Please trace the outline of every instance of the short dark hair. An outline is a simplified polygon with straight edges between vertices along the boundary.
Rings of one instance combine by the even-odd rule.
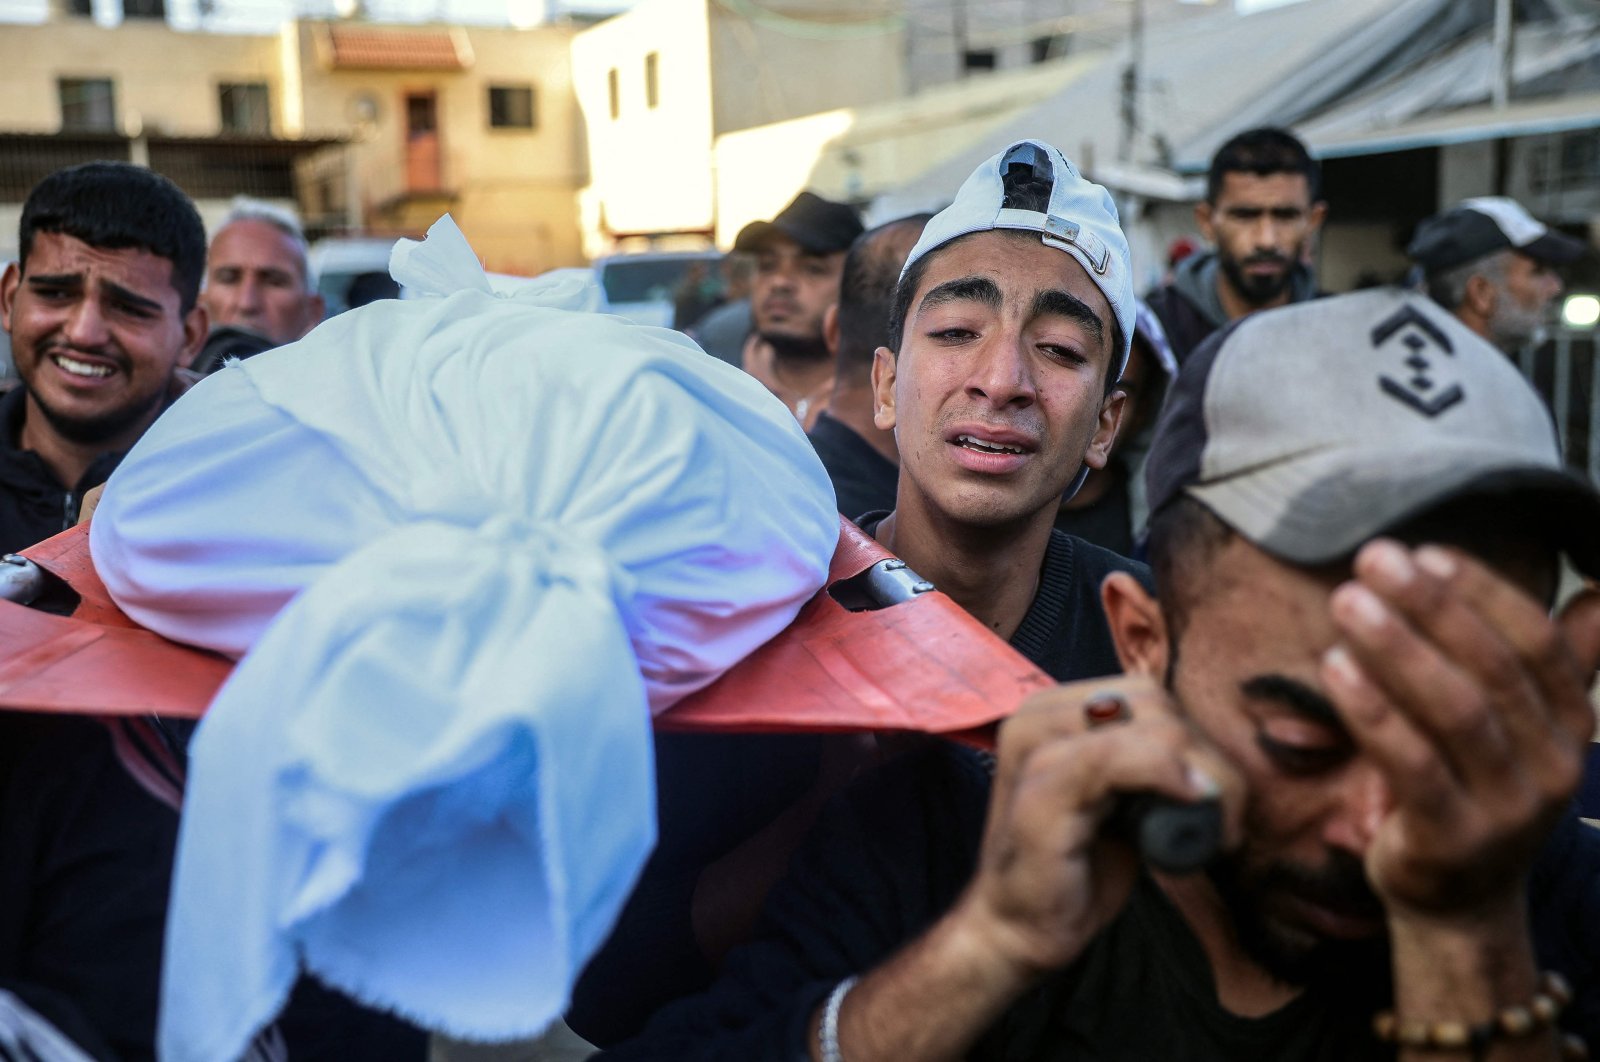
[[[894,302],[889,318],[889,348],[898,354],[903,341],[903,335],[911,304],[931,259],[975,233],[969,233],[951,240],[923,254],[905,271],[894,293]],[[1005,194],[1001,207],[1048,213],[1052,183],[1039,177],[1032,167],[1014,163],[1002,179]],[[1113,306],[1110,324],[1110,360],[1107,367],[1105,392],[1108,396],[1118,382],[1111,371],[1122,348],[1121,326]],[[1037,238],[1031,233],[1022,230],[992,229],[1022,238]]]
[[[1214,155],[1208,174],[1207,202],[1216,204],[1227,173],[1247,173],[1262,177],[1279,173],[1297,174],[1306,177],[1311,203],[1319,202],[1322,193],[1320,168],[1300,140],[1284,129],[1273,127],[1260,127],[1242,132],[1225,143]]]
[[[857,379],[869,372],[878,346],[898,346],[891,338],[889,321],[893,312],[898,280],[905,258],[895,251],[896,243],[891,237],[913,226],[920,232],[933,215],[924,213],[896,219],[865,232],[853,242],[843,264],[837,312],[839,342],[835,370],[840,379]]]
[[[123,162],[98,161],[65,168],[48,175],[32,189],[23,207],[19,229],[19,263],[25,272],[36,234],[47,233],[73,237],[93,247],[110,250],[141,249],[171,262],[173,287],[179,295],[182,312],[187,314],[195,305],[205,268],[206,242],[204,226],[190,198],[169,179],[150,170]]]
[[[1234,535],[1233,531],[1200,502],[1185,494],[1180,494],[1150,516],[1147,533],[1147,551],[1159,603],[1174,644],[1184,624],[1192,591],[1186,580],[1191,582],[1197,574],[1209,569],[1211,555]]]

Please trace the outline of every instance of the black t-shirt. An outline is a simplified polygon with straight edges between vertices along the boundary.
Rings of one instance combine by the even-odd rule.
[[[819,414],[808,436],[830,478],[836,494],[838,511],[851,519],[868,512],[891,509],[895,506],[899,467],[885,457],[855,431],[824,411]]]
[[[1021,1001],[985,1037],[971,1057],[989,1062],[1086,1062],[1158,1059],[1173,1062],[1221,1062],[1266,1059],[1294,1062],[1357,1062],[1393,1058],[1370,1034],[1372,1013],[1386,1005],[1388,974],[1382,966],[1326,980],[1275,1011],[1259,1017],[1244,1017],[1227,1011],[1219,1004],[1209,962],[1184,920],[1153,880],[1142,876],[1124,909],[1071,967],[1050,978]]]
[[[591,1041],[605,1046],[637,1034],[651,1014],[670,1002],[709,987],[715,973],[696,948],[691,923],[691,904],[698,875],[710,864],[759,831],[810,786],[817,776],[821,742],[813,735],[660,735],[656,738],[659,842],[610,938],[585,969],[575,989],[568,1024]],[[1119,672],[1120,668],[1098,598],[1099,585],[1112,570],[1127,570],[1148,581],[1146,567],[1056,531],[1051,534],[1035,599],[1010,644],[1060,682]],[[887,513],[873,511],[859,520],[869,535]]]
[[[1127,470],[1119,462],[1107,471],[1114,476],[1112,484],[1100,498],[1085,507],[1059,509],[1054,524],[1055,528],[1125,556],[1133,556],[1135,547],[1132,523],[1132,513]]]
[[[1033,603],[1010,640],[1011,646],[1060,683],[1120,673],[1121,668],[1100,601],[1100,589],[1107,576],[1118,571],[1127,571],[1153,592],[1151,576],[1147,565],[1058,530],[1052,530]],[[863,514],[856,522],[870,536],[889,513],[880,511]]]
[[[124,455],[120,452],[105,453],[94,459],[79,482],[69,487],[60,484],[38,453],[17,448],[25,415],[26,389],[19,385],[0,397],[0,552],[20,551],[73,526],[77,521],[84,492],[105,482]]]
[[[875,968],[948,911],[974,873],[989,795],[990,774],[975,752],[943,743],[891,762],[853,786],[829,806],[769,899],[757,938],[729,956],[722,976],[708,992],[660,1012],[641,1037],[601,1057],[611,1062],[690,1058],[707,1062],[807,1062],[810,1016],[840,979]],[[970,1062],[1082,1062],[1088,1060],[1207,1062],[1326,1062],[1393,1058],[1369,1033],[1372,1013],[1388,1004],[1388,973],[1382,969],[1336,969],[1281,1009],[1254,1019],[1231,1014],[1218,1003],[1207,960],[1184,920],[1147,877],[1119,915],[1073,964],[1042,982],[1010,1007],[967,1054]],[[1554,833],[1530,880],[1530,907],[1537,962],[1566,975],[1576,992],[1562,1025],[1594,1043],[1600,1026],[1600,833],[1570,815]]]
[[[87,717],[0,712],[0,987],[13,991],[97,1058],[153,1059],[155,1019],[165,907],[179,814],[137,784],[116,755],[111,728]]]

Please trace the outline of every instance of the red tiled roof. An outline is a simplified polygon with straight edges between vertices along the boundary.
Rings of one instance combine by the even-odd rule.
[[[331,66],[336,69],[445,70],[463,70],[469,64],[457,48],[456,39],[449,30],[406,30],[379,28],[368,26],[335,26],[328,27],[331,46]]]

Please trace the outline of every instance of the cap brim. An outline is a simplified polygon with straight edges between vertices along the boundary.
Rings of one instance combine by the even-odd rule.
[[[757,221],[746,225],[738,234],[734,243],[734,252],[757,254],[777,238],[786,238],[798,244],[805,252],[813,254],[828,254],[848,249],[848,244],[844,247],[834,246],[826,241],[820,241],[812,234],[798,231],[778,223],[767,221]]]
[[[1378,449],[1354,456],[1347,450],[1300,456],[1210,484],[1189,487],[1187,491],[1225,522],[1263,550],[1293,564],[1312,567],[1348,558],[1366,541],[1390,531],[1446,503],[1470,497],[1539,503],[1546,518],[1539,522],[1552,546],[1562,550],[1582,573],[1600,579],[1600,494],[1580,476],[1548,466],[1486,458],[1480,447],[1469,453],[1457,447],[1444,447],[1419,455]]]
[[[744,226],[737,235],[733,247],[734,251],[744,253],[757,253],[776,236],[783,235],[782,231],[769,221],[756,221]]]
[[[1533,241],[1517,249],[1522,253],[1539,261],[1554,264],[1566,264],[1581,258],[1587,249],[1587,245],[1579,240],[1554,230],[1549,230]]]

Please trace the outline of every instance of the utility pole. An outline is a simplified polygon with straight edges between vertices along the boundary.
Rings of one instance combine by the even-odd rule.
[[[969,73],[967,66],[968,37],[967,0],[952,0],[952,28],[959,76],[965,78]]]
[[[1132,0],[1130,7],[1130,60],[1122,71],[1120,108],[1121,128],[1118,157],[1123,162],[1131,161],[1139,125],[1138,99],[1140,75],[1143,58],[1143,41],[1144,33],[1143,0]]]
[[[1513,77],[1514,23],[1513,0],[1496,0],[1494,12],[1493,41],[1496,61],[1491,93],[1492,108],[1498,111],[1508,108]],[[1493,177],[1492,188],[1496,195],[1506,195],[1510,182],[1511,158],[1511,141],[1502,136],[1494,142]]]
[[[1495,75],[1492,87],[1492,105],[1497,110],[1504,109],[1509,102],[1512,79],[1513,41],[1514,28],[1512,0],[1496,0],[1494,13],[1493,38],[1496,62]]]

